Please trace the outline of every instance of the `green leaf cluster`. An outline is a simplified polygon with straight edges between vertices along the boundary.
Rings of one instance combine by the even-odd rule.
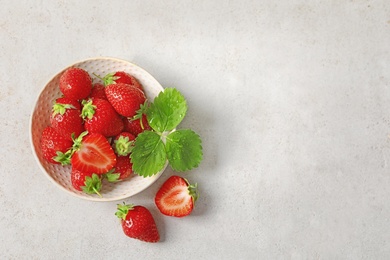
[[[176,130],[176,127],[181,123],[187,112],[187,103],[183,95],[176,88],[167,88],[161,92],[147,108],[143,107],[143,111],[146,115],[149,124],[152,129],[151,131],[147,130],[139,134],[135,140],[131,156],[133,167],[133,171],[139,175],[145,177],[152,176],[162,170],[168,161],[173,170],[178,171],[186,171],[198,167],[203,157],[201,139],[199,135],[190,129],[184,129]]]

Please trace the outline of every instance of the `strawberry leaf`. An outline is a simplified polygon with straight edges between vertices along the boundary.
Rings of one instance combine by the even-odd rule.
[[[167,88],[159,94],[150,105],[146,112],[147,117],[149,125],[156,131],[161,133],[165,131],[170,131],[177,127],[184,117],[187,111],[187,105],[186,101],[184,97],[177,89],[173,88]]]
[[[140,133],[135,140],[134,147],[130,156],[133,166],[133,171],[137,174],[144,177],[152,176],[162,170],[167,160],[164,144],[159,134],[151,131],[145,131]]]
[[[200,163],[202,159],[203,155],[202,151],[201,140],[198,134],[188,128],[183,130],[178,130],[171,133],[166,137],[166,151],[168,160],[173,170],[178,171],[183,171],[190,170],[197,167]]]

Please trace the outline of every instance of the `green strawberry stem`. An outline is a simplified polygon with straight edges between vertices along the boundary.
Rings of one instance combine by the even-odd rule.
[[[114,214],[119,218],[125,220],[128,213],[128,212],[134,208],[134,205],[132,204],[125,204],[125,202],[123,202],[123,205],[119,204],[117,204],[117,212]]]
[[[115,81],[120,77],[113,76],[116,74],[114,73],[109,73],[105,76],[103,78],[99,75],[94,73],[91,73],[98,78],[103,81],[105,87],[106,86],[107,86],[111,84],[115,84],[116,83]]]
[[[102,197],[103,196],[99,193],[102,187],[101,177],[94,173],[91,177],[87,176],[85,179],[85,183],[84,181],[85,186],[82,187],[82,189],[85,193],[90,194],[96,194],[100,197]]]
[[[64,115],[67,109],[74,109],[76,108],[72,105],[68,104],[54,103],[53,107],[52,108],[53,113],[52,115],[54,116],[58,114],[63,115]]]
[[[82,103],[83,107],[81,113],[81,117],[85,120],[86,118],[91,119],[92,119],[93,115],[95,114],[96,106],[92,104],[92,100],[83,100]]]
[[[199,191],[198,193],[197,183],[193,184],[189,184],[189,182],[185,179],[185,180],[189,185],[188,186],[188,190],[189,194],[192,198],[194,203],[196,202],[199,197]]]

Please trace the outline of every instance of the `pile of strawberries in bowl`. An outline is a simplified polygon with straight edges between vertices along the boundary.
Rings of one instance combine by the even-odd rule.
[[[123,60],[108,58],[97,58],[79,62],[68,67],[59,73],[49,81],[40,94],[31,117],[31,141],[33,148],[33,152],[42,170],[57,186],[73,195],[86,199],[98,201],[107,201],[118,200],[129,197],[143,190],[153,183],[161,174],[165,168],[159,173],[148,178],[140,177],[132,172],[129,156],[132,148],[132,143],[139,133],[150,128],[144,114],[139,111],[146,100],[153,100],[163,89],[159,83],[148,73],[140,67]]]

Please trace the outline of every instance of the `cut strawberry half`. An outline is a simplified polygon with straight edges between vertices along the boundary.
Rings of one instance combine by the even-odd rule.
[[[179,217],[183,217],[188,215],[193,211],[194,204],[197,199],[199,195],[197,189],[197,184],[193,185],[189,184],[187,180],[179,176],[171,176],[162,186],[158,191],[155,197],[155,202],[157,207],[162,214],[170,216]]]
[[[103,174],[109,171],[115,166],[116,162],[116,156],[110,144],[106,138],[101,134],[96,133],[87,135],[89,134],[87,132],[83,132],[74,142],[73,149],[74,149],[74,153],[71,160],[72,167],[77,170],[86,173],[90,173]]]

